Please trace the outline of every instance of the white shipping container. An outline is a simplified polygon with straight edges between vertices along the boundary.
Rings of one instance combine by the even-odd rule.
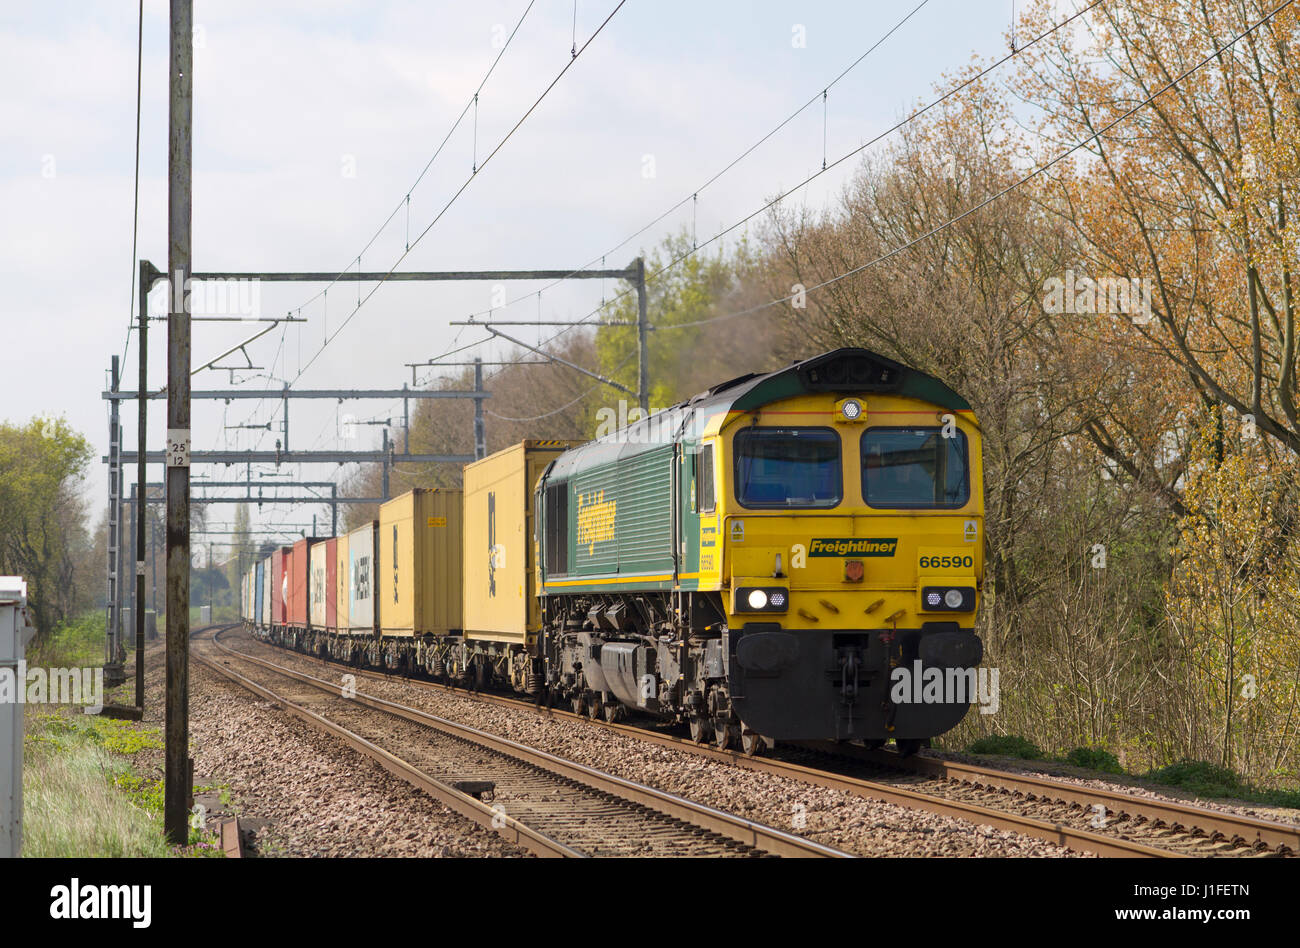
[[[271,623],[271,603],[273,567],[272,557],[268,556],[263,562],[263,573],[262,596],[260,611],[259,625],[264,628],[269,628]]]
[[[347,538],[348,554],[348,626],[353,633],[373,632],[376,628],[376,602],[378,555],[376,544],[378,522],[372,522],[349,533]]]
[[[327,627],[327,595],[332,595],[332,590],[326,590],[329,559],[329,543],[323,540],[312,545],[309,551],[308,593],[309,597],[309,622],[312,629],[322,630]]]

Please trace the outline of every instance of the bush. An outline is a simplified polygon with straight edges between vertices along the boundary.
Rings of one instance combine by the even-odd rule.
[[[1023,759],[1036,759],[1042,757],[1042,751],[1033,743],[1022,737],[1009,735],[992,735],[975,740],[967,749],[969,753],[976,754],[1012,756]]]
[[[1246,789],[1238,775],[1226,768],[1203,761],[1183,760],[1174,764],[1150,771],[1146,776],[1154,782],[1183,789],[1201,796],[1226,796],[1239,795]]]
[[[59,625],[48,635],[34,642],[29,648],[27,658],[28,664],[54,667],[84,667],[102,665],[104,660],[106,630],[104,613],[97,611],[87,613]]]
[[[1124,770],[1116,756],[1108,751],[1100,748],[1076,747],[1067,754],[1066,761],[1072,765],[1112,774],[1123,774]]]

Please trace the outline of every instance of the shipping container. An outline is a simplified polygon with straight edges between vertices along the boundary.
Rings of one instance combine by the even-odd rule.
[[[262,628],[269,628],[272,623],[272,612],[273,590],[275,583],[274,561],[273,556],[266,556],[262,562],[262,587],[261,610],[259,624]]]
[[[336,596],[335,592],[336,570],[335,552],[337,543],[334,537],[317,541],[311,545],[309,555],[310,568],[308,582],[310,627],[316,631],[331,631],[336,626]]]
[[[323,542],[323,538],[304,538],[295,542],[292,549],[291,571],[289,575],[288,623],[291,628],[304,629],[308,627],[310,598],[309,593],[309,577],[311,562],[310,550],[316,545]]]
[[[378,558],[377,541],[379,522],[373,521],[350,532],[346,538],[348,560],[347,575],[348,600],[346,605],[347,625],[352,634],[373,634],[378,631],[381,614],[376,598]]]
[[[377,550],[382,566],[377,570],[382,629],[385,635],[447,634],[461,630],[461,557],[462,491],[454,489],[417,489],[385,503],[380,508]]]
[[[292,553],[292,548],[286,547],[273,551],[272,560],[271,627],[281,627],[285,625],[287,620],[286,606],[288,595],[288,577],[286,571],[288,555]]]
[[[584,442],[527,440],[467,466],[463,470],[464,499],[463,590],[464,627],[466,636],[481,640],[525,644],[528,636],[536,634],[540,626],[540,611],[535,595],[534,508],[534,487],[549,464],[568,448]]]
[[[254,592],[250,620],[255,625],[260,625],[262,621],[263,606],[265,593],[265,561],[258,561],[254,567],[254,575],[253,586]]]
[[[296,552],[296,544],[284,550],[284,616],[282,624],[287,627],[294,627],[295,566]]]
[[[346,633],[349,628],[349,572],[348,535],[335,538],[334,554],[335,564],[335,613],[336,619],[334,627],[337,631]]]

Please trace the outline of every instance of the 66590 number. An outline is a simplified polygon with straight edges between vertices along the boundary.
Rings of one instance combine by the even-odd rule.
[[[972,569],[974,565],[973,555],[966,555],[924,555],[919,558],[918,566],[923,569],[937,569],[960,568]]]

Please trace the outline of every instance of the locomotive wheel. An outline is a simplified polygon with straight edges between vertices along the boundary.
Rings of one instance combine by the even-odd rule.
[[[898,754],[903,757],[909,757],[915,755],[922,745],[921,739],[895,739]]]
[[[748,757],[754,757],[761,751],[765,743],[763,739],[759,734],[743,729],[741,735],[741,749],[744,755]]]
[[[698,745],[706,742],[710,738],[711,724],[708,718],[702,715],[696,714],[692,714],[689,718],[690,737],[692,742]]]

